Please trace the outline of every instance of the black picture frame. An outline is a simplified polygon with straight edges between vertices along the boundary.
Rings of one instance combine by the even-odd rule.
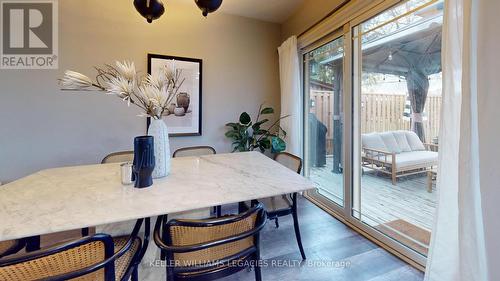
[[[152,60],[155,59],[171,61],[173,60],[177,61],[186,62],[191,62],[197,64],[199,69],[198,78],[199,82],[198,89],[199,89],[197,98],[198,104],[198,110],[197,114],[198,116],[197,125],[197,129],[190,132],[182,132],[184,133],[175,132],[175,127],[171,128],[169,125],[169,137],[188,136],[201,136],[202,134],[202,91],[203,63],[202,59],[184,57],[167,55],[154,54],[148,53],[147,56],[148,63],[147,68],[148,74],[152,74]],[[146,128],[148,128],[151,121],[149,116],[147,120]]]

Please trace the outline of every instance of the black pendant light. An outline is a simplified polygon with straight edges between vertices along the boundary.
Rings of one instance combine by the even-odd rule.
[[[147,22],[150,23],[154,20],[155,20],[162,16],[165,10],[163,3],[159,0],[134,0],[134,5],[137,11],[145,18],[146,18]]]
[[[211,13],[215,11],[221,6],[222,2],[222,0],[195,0],[195,2],[197,5],[202,11],[202,15],[206,17],[209,14],[207,13]]]

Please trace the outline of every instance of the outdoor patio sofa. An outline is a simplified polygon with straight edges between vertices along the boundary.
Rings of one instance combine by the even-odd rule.
[[[398,177],[406,176],[415,174],[424,173],[437,166],[438,158],[437,145],[433,144],[422,143],[417,134],[412,131],[386,131],[388,132],[362,134],[362,167],[375,170],[379,172],[387,174],[391,176],[392,184],[395,185]]]

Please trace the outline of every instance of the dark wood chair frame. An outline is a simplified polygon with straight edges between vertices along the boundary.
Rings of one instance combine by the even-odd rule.
[[[213,280],[225,277],[247,268],[247,265],[253,265],[255,272],[255,277],[257,281],[261,281],[260,254],[260,232],[263,228],[267,220],[267,215],[262,204],[257,204],[241,215],[214,219],[208,222],[202,221],[191,221],[171,220],[165,224],[163,216],[158,217],[155,225],[154,236],[155,242],[166,258],[167,281],[175,281],[179,280],[198,281]],[[174,226],[208,227],[222,225],[236,222],[246,218],[257,213],[256,223],[254,228],[245,232],[225,238],[192,245],[180,246],[172,246],[170,232],[170,228]],[[174,253],[187,253],[235,242],[249,237],[254,237],[254,245],[238,253],[213,263],[193,266],[168,266],[174,264]],[[223,265],[231,264],[237,261],[238,263],[242,262],[245,266],[235,266],[219,267]]]
[[[287,194],[285,199],[290,201],[292,205],[288,208],[284,208],[272,211],[267,211],[269,221],[270,219],[275,221],[276,228],[279,228],[279,217],[287,216],[288,215],[292,215],[294,225],[294,229],[297,242],[302,259],[305,260],[306,258],[305,252],[302,243],[299,225],[298,219],[297,204],[297,192],[292,194]],[[302,159],[292,154],[286,152],[282,152],[274,155],[274,161],[281,155],[285,155],[299,161],[299,165],[296,171],[300,175],[302,168]],[[249,207],[243,202],[240,202],[239,207],[239,212],[243,211]],[[251,200],[251,207],[259,204],[258,200]]]
[[[26,239],[17,239],[15,242],[15,244],[2,253],[0,253],[0,258],[2,258],[16,253],[26,247]]]
[[[104,281],[115,281],[115,260],[125,254],[132,246],[135,239],[141,240],[140,249],[134,255],[130,264],[121,280],[123,281],[127,280],[138,281],[138,266],[142,259],[147,249],[150,236],[150,218],[138,219],[129,237],[127,242],[119,251],[115,253],[113,238],[107,234],[97,234],[92,236],[88,236],[65,244],[56,246],[46,249],[30,253],[22,256],[9,259],[0,260],[0,267],[8,266],[29,261],[47,256],[71,249],[91,242],[100,241],[104,243],[105,251],[105,260],[82,269],[75,271],[51,277],[45,280],[56,281],[61,281],[75,278],[86,275],[104,268]],[[144,221],[145,227],[144,239],[143,241],[138,237],[138,233]]]

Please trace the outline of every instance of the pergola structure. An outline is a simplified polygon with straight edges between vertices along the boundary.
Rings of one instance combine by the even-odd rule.
[[[439,2],[434,5],[427,8],[437,13],[402,29],[398,29],[396,32],[379,37],[371,41],[363,42],[363,60],[362,62],[363,72],[390,74],[402,77],[406,80],[412,113],[412,130],[415,131],[422,141],[425,141],[425,135],[423,125],[422,115],[427,97],[429,86],[429,76],[441,72],[441,54],[442,24],[443,18],[440,12],[442,3]],[[427,11],[419,11],[424,14]]]
[[[425,136],[422,115],[425,105],[429,88],[429,76],[441,72],[441,47],[443,15],[442,16],[443,2],[439,1],[415,13],[421,19],[405,26],[397,28],[392,32],[383,33],[376,36],[362,36],[362,72],[367,73],[375,73],[401,76],[406,80],[412,113],[411,117],[412,129],[425,142]],[[334,97],[334,140],[333,163],[333,173],[342,173],[341,157],[342,137],[342,121],[340,117],[341,109],[342,84],[343,76],[342,68],[343,56],[338,55],[319,62],[323,64],[329,64],[334,73],[333,89]]]

